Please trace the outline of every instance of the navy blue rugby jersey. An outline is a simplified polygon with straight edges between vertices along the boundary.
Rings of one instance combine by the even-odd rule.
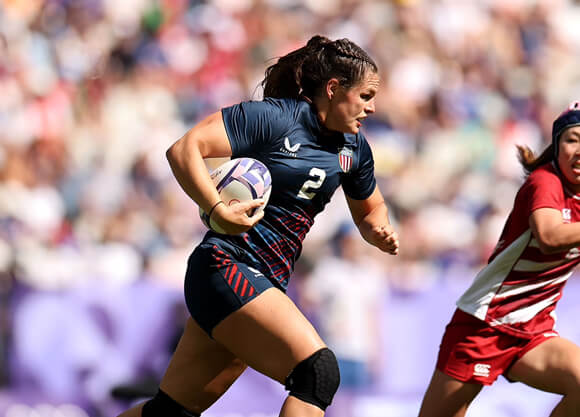
[[[283,290],[287,288],[290,275],[302,248],[302,241],[312,225],[316,215],[322,211],[338,187],[342,185],[344,192],[353,199],[362,200],[368,198],[375,189],[374,163],[370,147],[362,134],[346,134],[328,131],[320,123],[313,107],[306,101],[290,99],[266,99],[262,101],[243,102],[221,110],[232,151],[232,158],[251,157],[264,163],[270,171],[272,179],[272,192],[263,219],[248,232],[237,236],[222,235],[210,231],[204,239],[236,247],[243,250],[261,271]]]

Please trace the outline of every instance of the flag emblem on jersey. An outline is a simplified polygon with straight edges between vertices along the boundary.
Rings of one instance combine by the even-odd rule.
[[[343,172],[348,173],[350,170],[352,166],[353,158],[353,152],[351,149],[347,148],[342,148],[339,153],[338,158],[339,156],[339,164]]]

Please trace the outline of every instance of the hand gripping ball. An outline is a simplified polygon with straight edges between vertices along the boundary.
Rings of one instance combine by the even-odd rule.
[[[267,167],[261,162],[255,159],[246,157],[233,159],[224,163],[209,174],[223,202],[228,206],[237,203],[251,200],[261,198],[265,200],[265,204],[255,210],[263,210],[268,201],[271,191],[271,176]],[[199,212],[203,223],[209,228],[218,233],[226,232],[206,214],[200,207]]]

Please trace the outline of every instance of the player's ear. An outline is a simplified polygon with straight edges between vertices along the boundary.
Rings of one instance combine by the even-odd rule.
[[[340,85],[340,81],[336,78],[332,78],[330,79],[329,79],[326,85],[326,90],[325,92],[328,99],[331,100],[334,96]]]

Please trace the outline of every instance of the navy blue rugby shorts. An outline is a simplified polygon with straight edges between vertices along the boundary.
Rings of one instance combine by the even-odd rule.
[[[214,327],[226,317],[256,297],[265,290],[276,286],[256,268],[252,264],[243,250],[233,247],[210,242],[204,242],[195,249],[189,257],[185,281],[185,299],[187,307],[192,317],[211,338]]]

